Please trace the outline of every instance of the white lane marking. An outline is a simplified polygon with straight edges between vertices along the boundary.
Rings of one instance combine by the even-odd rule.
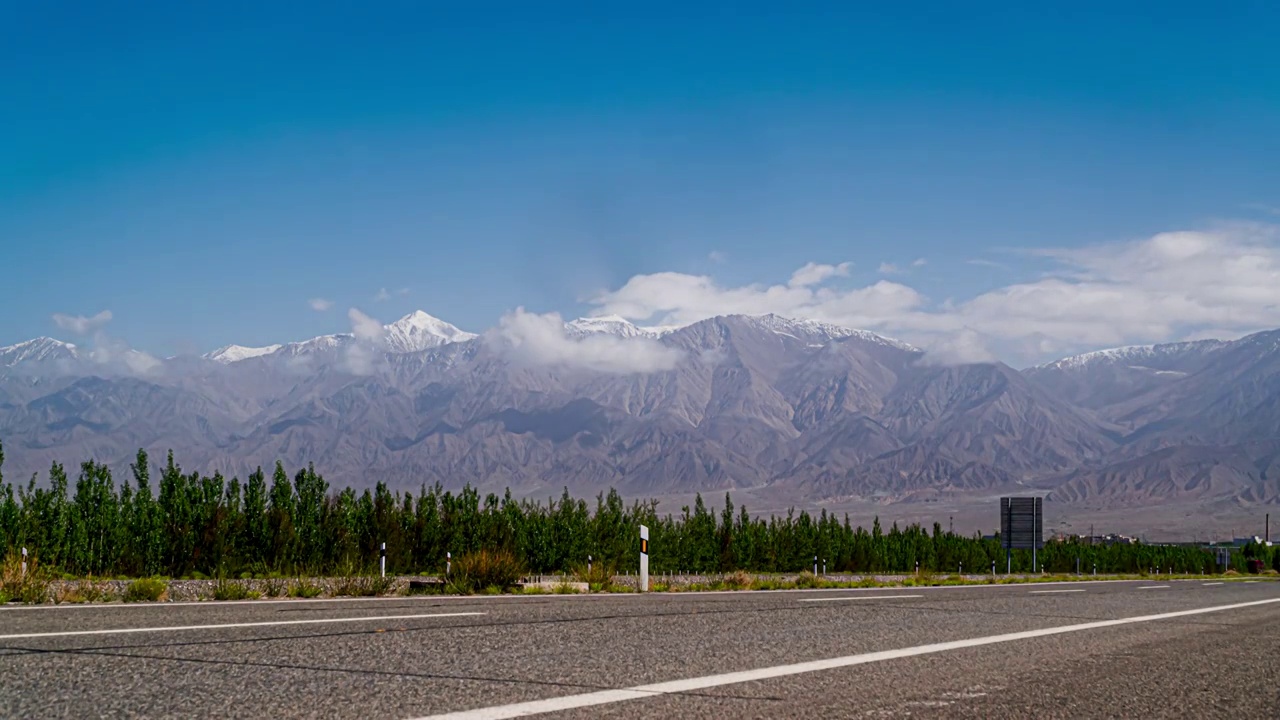
[[[0,640],[29,639],[36,638],[78,636],[205,630],[332,623],[371,622],[484,615],[484,612],[466,612],[464,613],[447,613],[315,619],[216,624],[206,625],[152,627],[28,633],[0,635]]]
[[[1201,585],[1206,586],[1216,586],[1223,585],[1226,583],[1220,582],[1207,582],[1209,583],[1204,583]]]
[[[877,600],[892,599],[899,599],[920,598],[925,596],[914,594],[912,595],[870,595],[847,597],[821,598],[815,598],[799,599],[798,602],[820,602],[843,601]]]
[[[1047,594],[1070,593],[1077,593],[1086,592],[1086,589],[1059,589],[1057,590],[1038,590],[1030,591],[1030,594]]]
[[[693,691],[746,682],[782,677],[967,648],[1088,630],[1240,609],[1280,602],[1280,597],[1263,600],[1212,607],[1054,627],[826,659],[632,687],[557,697],[541,700],[488,707],[423,717],[417,720],[495,720],[520,717]]]
[[[1141,586],[1135,589],[1141,590],[1160,589],[1166,589],[1171,586],[1165,585],[1153,585],[1151,586]]]

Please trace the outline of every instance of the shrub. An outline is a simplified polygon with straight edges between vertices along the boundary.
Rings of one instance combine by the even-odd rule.
[[[167,597],[167,583],[157,578],[141,578],[132,582],[127,586],[123,596],[124,602],[153,602],[162,600]]]
[[[233,601],[251,599],[256,599],[262,595],[249,587],[248,583],[241,581],[228,580],[220,578],[216,583],[213,596],[215,600],[224,601]]]
[[[263,589],[266,596],[272,598],[279,597],[286,594],[288,590],[286,582],[279,578],[268,578],[263,583]]]
[[[299,578],[289,589],[288,594],[290,597],[301,598],[313,598],[322,594],[322,587],[305,579]]]
[[[822,586],[822,580],[806,569],[798,575],[795,581],[795,587],[805,589],[818,588]]]
[[[574,569],[574,575],[579,582],[583,582],[587,584],[590,592],[607,592],[613,586],[613,579],[616,573],[616,567],[612,564],[601,562],[596,562],[588,566],[584,564]]]
[[[753,577],[741,569],[725,576],[720,583],[724,588],[732,590],[745,590],[753,586]]]
[[[39,564],[35,557],[31,557],[28,561],[26,572],[22,571],[22,557],[17,550],[8,553],[0,570],[0,596],[6,602],[20,602],[30,604],[39,604],[49,600],[50,576]]]
[[[350,574],[342,576],[336,579],[332,592],[336,596],[370,597],[384,594],[390,587],[394,580],[375,575]]]
[[[54,597],[54,602],[59,604],[66,603],[71,603],[75,604],[97,602],[110,600],[114,594],[109,585],[93,581],[92,577],[79,580],[74,585],[65,583],[59,587]]]
[[[475,552],[464,554],[455,560],[448,581],[447,589],[458,594],[470,594],[494,585],[504,591],[518,584],[525,573],[523,565],[514,554],[506,550],[480,550]]]

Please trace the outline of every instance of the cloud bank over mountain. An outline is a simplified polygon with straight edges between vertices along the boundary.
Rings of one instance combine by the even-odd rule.
[[[1162,233],[1137,241],[1008,253],[1012,260],[1039,260],[1050,265],[1036,277],[991,289],[966,300],[937,299],[903,281],[880,280],[864,285],[836,282],[848,275],[849,263],[834,265],[811,262],[796,270],[786,284],[725,286],[708,276],[663,272],[634,276],[620,287],[597,294],[590,302],[601,313],[616,314],[637,322],[680,325],[720,315],[774,313],[887,333],[924,347],[986,347],[980,355],[997,356],[1011,362],[1032,362],[1058,353],[1133,343],[1177,341],[1204,337],[1234,337],[1280,324],[1280,233],[1274,225],[1237,223],[1206,230]],[[885,262],[881,273],[900,274],[900,267]],[[915,261],[913,270],[926,264]]]

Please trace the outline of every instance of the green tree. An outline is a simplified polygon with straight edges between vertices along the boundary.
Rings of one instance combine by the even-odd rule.
[[[269,499],[267,530],[268,530],[267,564],[272,568],[281,571],[293,568],[293,551],[296,546],[296,537],[294,521],[295,501],[293,488],[281,463],[277,462],[273,476]]]

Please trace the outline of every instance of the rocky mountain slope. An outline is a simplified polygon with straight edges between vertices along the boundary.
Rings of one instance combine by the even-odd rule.
[[[679,328],[641,328],[621,318],[593,318],[531,328],[509,327],[479,337],[419,311],[374,331],[254,348],[230,346],[198,358],[174,358],[143,367],[105,365],[75,346],[44,338],[0,350],[0,425],[10,478],[93,457],[124,467],[140,446],[158,454],[172,448],[188,467],[243,475],[258,465],[315,463],[335,485],[387,482],[398,488],[437,482],[540,495],[567,487],[588,494],[611,485],[632,496],[768,488],[797,501],[848,500],[903,502],[1042,489],[1058,502],[1116,506],[1166,500],[1245,505],[1280,501],[1280,330],[1229,342],[1206,341],[1091,353],[1019,372],[1003,364],[938,365],[914,347],[867,332],[775,316],[723,316]]]

